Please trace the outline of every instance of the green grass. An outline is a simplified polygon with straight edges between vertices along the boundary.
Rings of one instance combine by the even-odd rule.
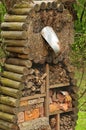
[[[79,117],[77,123],[76,130],[86,130],[86,112],[80,111],[79,111],[78,115]]]

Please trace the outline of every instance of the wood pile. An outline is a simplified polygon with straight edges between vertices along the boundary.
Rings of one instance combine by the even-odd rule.
[[[60,130],[72,130],[72,122],[71,115],[65,115],[67,114],[63,115],[62,114],[60,121]]]
[[[57,67],[57,65],[50,66],[50,85],[63,83],[66,84],[64,83],[69,83],[70,81],[68,74],[64,67],[65,66],[61,64],[63,63],[59,63]]]
[[[73,79],[74,73],[74,68],[70,65],[69,61],[68,56],[70,49],[69,45],[73,43],[73,16],[69,12],[69,10],[65,9],[64,5],[64,1],[61,3],[49,0],[51,1],[35,1],[31,4],[26,2],[22,4],[15,4],[14,8],[10,9],[8,13],[5,16],[4,21],[1,26],[2,32],[1,31],[2,41],[5,46],[5,51],[9,54],[5,61],[3,71],[0,78],[0,129],[5,130],[46,130],[50,130],[49,125],[49,120],[48,122],[49,114],[49,91],[51,86],[54,85],[60,84],[60,87],[63,87],[65,83],[67,87],[70,83],[70,89],[66,90],[70,94],[72,90],[71,96],[73,100],[72,104],[75,109],[75,105],[76,99],[75,101],[76,86],[75,88],[76,83]],[[52,26],[56,33],[61,43],[61,51],[59,55],[55,55],[53,51],[45,41],[42,37],[40,33],[44,26]],[[50,69],[47,70],[46,64],[50,64]],[[44,116],[48,117],[48,118],[44,118]],[[66,29],[66,34],[65,32]]]

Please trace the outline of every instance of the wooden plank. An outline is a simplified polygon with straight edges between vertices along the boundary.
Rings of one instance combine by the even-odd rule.
[[[33,96],[29,96],[21,98],[20,101],[24,101],[28,100],[35,99],[39,98],[44,97],[47,95],[45,94],[37,94]]]
[[[50,85],[50,88],[55,88],[68,86],[71,84],[69,83],[62,84],[64,83],[60,84],[58,84]]]

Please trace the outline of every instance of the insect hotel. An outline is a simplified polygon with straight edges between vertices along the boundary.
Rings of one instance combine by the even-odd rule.
[[[74,41],[74,10],[72,6],[75,0],[63,0],[59,1],[49,0],[35,0],[32,2],[27,2],[24,0],[20,2],[22,3],[17,2],[8,12],[4,17],[4,21],[1,26],[2,32],[1,30],[2,41],[5,46],[5,50],[8,54],[5,61],[3,71],[0,78],[0,130],[74,130],[75,128],[77,117],[77,90],[76,81],[74,78],[74,68],[71,64],[69,58],[70,46]]]

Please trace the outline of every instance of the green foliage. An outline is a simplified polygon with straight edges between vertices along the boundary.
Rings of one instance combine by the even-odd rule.
[[[6,12],[6,10],[3,4],[0,2],[0,24],[3,20],[3,17]]]
[[[80,111],[78,114],[79,118],[77,123],[76,130],[86,130],[86,112]]]
[[[86,46],[85,48],[86,44],[86,2],[83,0],[77,0],[80,2],[76,2],[78,3],[74,5],[76,6],[74,6],[77,11],[77,14],[78,18],[75,22],[75,42],[72,46],[72,60],[76,67],[80,67],[79,68],[86,64]]]

